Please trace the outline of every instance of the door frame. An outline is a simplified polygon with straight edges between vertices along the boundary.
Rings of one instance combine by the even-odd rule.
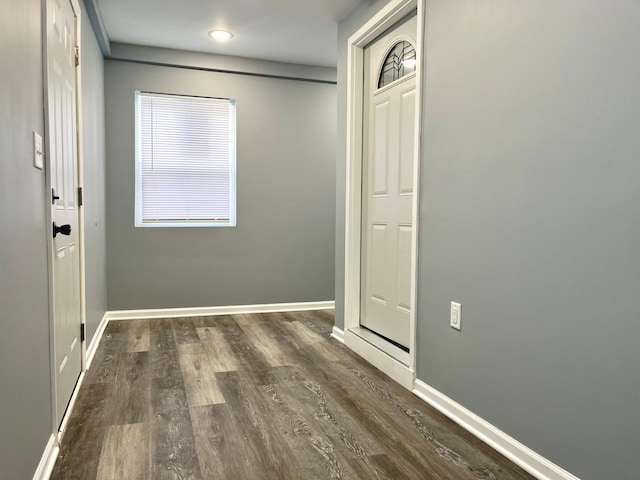
[[[49,3],[55,0],[44,0],[42,4],[42,32],[44,111],[44,127],[45,133],[44,144],[46,164],[45,173],[46,228],[48,261],[49,320],[50,344],[50,361],[52,412],[52,429],[59,443],[61,441],[82,380],[87,367],[86,338],[80,342],[81,367],[80,375],[65,414],[60,423],[57,420],[57,391],[55,330],[54,285],[53,265],[54,259],[54,246],[52,234],[51,194],[52,182],[50,165],[51,153],[51,144],[49,114],[49,53],[48,49],[49,27]],[[78,202],[78,231],[80,303],[80,321],[86,332],[85,235],[84,205]],[[81,67],[76,67],[75,72],[76,94],[76,136],[78,187],[83,189],[83,164],[84,166],[82,143],[82,110]],[[81,55],[82,11],[78,0],[65,0],[70,2],[75,15],[76,45]]]
[[[347,127],[345,241],[345,318],[344,341],[346,345],[406,388],[412,389],[416,374],[416,296],[418,252],[420,164],[422,121],[422,110],[424,57],[423,52],[426,12],[426,0],[392,0],[349,38],[347,58]],[[410,296],[410,357],[409,366],[402,363],[371,344],[352,331],[360,326],[361,260],[362,175],[364,119],[363,115],[364,97],[364,50],[374,39],[417,9],[416,56],[418,63],[416,67],[416,111],[414,148],[413,221],[411,273],[412,280]]]

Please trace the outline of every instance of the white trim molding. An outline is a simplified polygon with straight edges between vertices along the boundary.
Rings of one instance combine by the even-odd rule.
[[[401,385],[409,390],[413,388],[415,376],[414,372],[407,366],[364,339],[349,330],[345,330],[344,335],[345,345],[357,354],[397,382]]]
[[[345,343],[344,334],[344,330],[337,328],[339,327],[334,326],[332,330],[332,332],[330,336],[336,340],[342,343]]]
[[[88,370],[90,367],[107,324],[109,320],[109,313],[106,311],[95,333],[94,334],[86,351],[85,364],[85,370]]]
[[[49,439],[39,464],[33,476],[33,480],[48,480],[50,477],[52,472],[59,452],[59,448],[56,436],[52,434]]]
[[[422,127],[422,99],[424,60],[424,34],[426,22],[426,0],[392,0],[347,40],[347,103],[345,217],[345,301],[344,310],[345,345],[362,355],[367,351],[365,359],[375,365],[407,388],[412,389],[416,362],[416,300],[419,217],[421,137]],[[416,70],[416,113],[415,121],[413,192],[411,267],[409,366],[395,361],[379,349],[365,342],[349,330],[360,327],[361,257],[362,179],[362,166],[363,152],[362,141],[364,129],[363,109],[364,105],[364,50],[366,46],[412,11],[417,11],[416,51],[418,64]],[[398,373],[397,378],[392,372]]]
[[[240,314],[267,313],[332,309],[336,307],[334,301],[322,301],[318,302],[286,303],[272,304],[227,306],[198,307],[182,308],[150,309],[113,311],[107,312],[108,320],[126,320],[143,319],[174,318]]]
[[[62,420],[58,429],[58,433],[57,438],[58,444],[61,444],[64,435],[70,418],[74,409],[77,398],[85,377],[86,371],[81,371],[80,375],[77,381],[73,391],[66,410],[63,416]]]
[[[540,480],[581,480],[535,452],[485,420],[435,389],[417,378],[414,383],[413,393],[497,451],[535,477]]]

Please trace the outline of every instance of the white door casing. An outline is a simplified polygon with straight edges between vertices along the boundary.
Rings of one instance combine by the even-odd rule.
[[[387,374],[406,388],[412,390],[416,368],[416,285],[418,254],[418,211],[420,175],[420,139],[422,124],[422,108],[417,108],[415,114],[414,156],[413,193],[413,229],[411,245],[410,334],[408,361],[400,360],[388,354],[361,336],[360,328],[362,196],[363,122],[364,96],[364,49],[408,15],[417,10],[417,26],[416,105],[421,105],[422,91],[424,34],[426,27],[426,0],[391,0],[361,26],[347,41],[347,108],[345,206],[344,331],[334,327],[343,336],[345,345]]]
[[[78,202],[78,140],[76,50],[78,35],[77,21],[79,9],[68,0],[47,0],[47,56],[47,92],[48,170],[51,200],[51,226],[49,231],[52,237],[51,268],[53,322],[52,326],[55,403],[55,423],[59,427],[81,371],[81,338],[82,308],[81,301],[80,208]]]
[[[417,17],[414,15],[366,47],[364,51],[364,107],[363,130],[361,284],[360,324],[408,349],[410,342],[410,332],[414,181],[414,153],[416,102],[416,73],[412,72],[379,89],[378,82],[383,63],[391,49],[399,42],[407,41],[415,48],[416,42]]]

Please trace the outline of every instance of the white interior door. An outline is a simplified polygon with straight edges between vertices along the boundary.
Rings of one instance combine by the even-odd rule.
[[[77,31],[74,9],[69,0],[47,0],[48,119],[49,137],[49,172],[52,191],[52,220],[53,250],[52,254],[54,329],[54,353],[55,363],[57,424],[61,422],[81,370],[81,333],[79,219],[78,192],[78,168],[75,52]]]
[[[383,35],[364,50],[364,117],[362,189],[361,302],[361,325],[407,348],[410,340],[410,308],[412,257],[414,151],[416,100],[415,48],[416,42],[417,18],[413,16]]]

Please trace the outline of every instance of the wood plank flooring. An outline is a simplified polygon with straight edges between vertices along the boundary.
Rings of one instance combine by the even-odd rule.
[[[333,311],[306,312],[111,322],[106,329],[92,365],[81,387],[51,479],[108,480],[207,480],[211,479],[268,480],[354,479],[379,480],[532,480],[529,475],[328,336],[333,325]]]

